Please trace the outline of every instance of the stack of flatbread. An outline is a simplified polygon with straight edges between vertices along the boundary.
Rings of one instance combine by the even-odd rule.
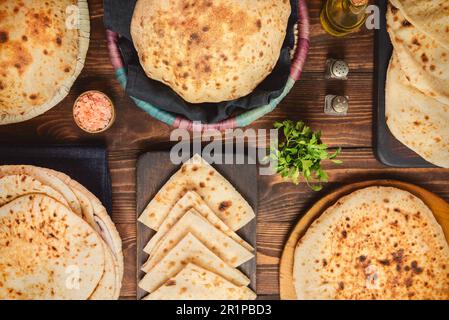
[[[138,220],[157,232],[143,250],[150,255],[142,270],[147,274],[139,283],[139,287],[150,293],[145,299],[150,300],[164,299],[197,300],[247,300],[256,298],[255,293],[248,288],[250,279],[236,268],[254,257],[254,249],[235,232],[256,217],[251,207],[232,185],[201,157],[196,155],[184,164],[179,171],[172,176],[149,204]]]
[[[391,131],[397,139],[431,163],[442,167],[449,168],[449,6],[446,0],[390,0],[387,16],[387,24],[394,50],[388,72],[386,88],[386,120]]]
[[[123,271],[123,257],[120,237],[106,210],[98,199],[80,184],[64,174],[47,169],[30,166],[0,166],[0,299],[55,299],[85,299],[96,300],[117,299],[120,293]]]
[[[409,299],[449,299],[449,246],[441,227],[437,222],[432,212],[421,199],[406,191],[389,187],[369,187],[355,192],[342,198],[324,212],[310,227],[297,245],[294,261],[294,283],[298,299],[378,299],[382,300]]]
[[[72,85],[82,70],[89,44],[90,28],[88,5],[86,0],[66,0],[48,1],[22,0],[20,1],[0,1],[0,125],[24,121],[40,115],[56,105],[66,97]]]

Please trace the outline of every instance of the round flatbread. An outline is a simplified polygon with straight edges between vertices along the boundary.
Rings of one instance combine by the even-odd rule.
[[[7,165],[3,166],[0,166],[0,178],[5,176],[16,175],[24,175],[29,176],[37,180],[42,184],[48,186],[56,191],[61,194],[69,205],[73,212],[80,216],[82,215],[81,206],[78,199],[71,189],[62,181],[54,175],[50,175],[42,170],[43,169],[37,167],[25,165]]]
[[[83,219],[88,222],[106,243],[111,250],[114,256],[114,260],[117,265],[117,282],[116,286],[120,292],[120,290],[124,272],[124,258],[122,248],[122,243],[121,238],[114,223],[111,219],[106,209],[102,204],[100,200],[82,185],[63,173],[44,168],[39,168],[48,174],[56,177],[65,183],[75,193],[81,204]]]
[[[103,274],[105,257],[100,237],[96,233],[90,226],[61,203],[47,196],[36,194],[21,197],[0,208],[0,299],[87,299],[97,286]]]
[[[37,193],[41,193],[51,197],[60,202],[68,206],[68,204],[64,197],[58,192],[54,189],[44,184],[38,180],[30,176],[23,174],[18,174],[16,175],[12,175],[4,176],[0,178],[0,207],[12,201],[21,196],[29,194]]]
[[[291,11],[290,1],[266,0],[262,1],[250,0],[218,0],[210,1],[202,0],[187,2],[180,0],[137,0],[131,26],[131,35],[142,65],[148,77],[164,83],[169,86],[185,100],[190,103],[219,102],[232,100],[248,95],[272,72],[279,58]]]
[[[449,105],[449,50],[431,37],[422,32],[408,21],[404,16],[400,10],[389,4],[387,18],[388,30],[397,55],[401,65],[401,69],[412,86],[416,88],[427,96]]]
[[[124,260],[120,235],[106,210],[99,200],[89,191],[83,186],[63,173],[48,169],[25,165],[23,166],[0,166],[0,205],[4,199],[3,204],[11,201],[21,195],[33,193],[42,193],[52,197],[57,200],[66,205],[70,201],[70,207],[73,211],[76,207],[76,213],[92,227],[101,237],[112,253],[112,264],[107,258],[105,262],[108,266],[108,270],[112,270],[115,280],[113,293],[109,284],[99,286],[103,292],[95,294],[94,298],[102,297],[104,299],[115,299],[119,297],[124,270]],[[111,277],[105,274],[103,277],[104,282],[110,281]],[[4,189],[1,188],[3,184]]]
[[[111,251],[107,245],[103,242],[102,244],[105,255],[105,261],[104,272],[102,277],[96,288],[92,294],[89,298],[89,300],[118,300],[120,291],[117,287],[117,279],[118,267],[115,261]]]
[[[409,192],[389,187],[372,187],[362,189],[340,199],[337,203],[326,210],[310,227],[298,243],[295,253],[293,278],[298,299],[449,299],[449,247],[442,230],[429,208],[418,198]]]
[[[390,0],[391,3],[402,11],[407,20],[419,29],[444,46],[449,50],[449,4],[447,0]]]
[[[390,63],[387,77],[386,88],[386,121],[389,128],[393,135],[401,142],[409,148],[431,163],[444,168],[449,168],[449,105],[443,104],[435,99],[427,96],[412,86],[406,78],[396,55],[394,54]]]
[[[56,105],[67,95],[71,87],[83,68],[89,42],[90,25],[88,8],[86,0],[53,0],[45,1],[24,0],[20,1],[0,1],[0,125],[24,121],[40,115]]]

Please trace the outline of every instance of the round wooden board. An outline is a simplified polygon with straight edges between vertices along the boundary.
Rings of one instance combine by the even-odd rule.
[[[292,232],[285,246],[281,260],[280,267],[280,297],[284,300],[296,300],[296,295],[293,280],[294,251],[299,240],[304,234],[313,221],[321,215],[325,210],[338,201],[342,197],[360,189],[372,186],[385,186],[394,187],[408,191],[421,199],[433,212],[437,221],[442,227],[447,241],[449,242],[449,204],[438,196],[422,188],[412,184],[393,180],[374,180],[347,185],[331,193],[320,200],[302,217]]]

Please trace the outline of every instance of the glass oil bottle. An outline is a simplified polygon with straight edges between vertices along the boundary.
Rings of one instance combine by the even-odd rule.
[[[326,0],[320,16],[321,24],[326,32],[334,36],[339,37],[347,35],[354,32],[357,32],[365,22],[367,18],[366,9],[368,5],[368,0]]]

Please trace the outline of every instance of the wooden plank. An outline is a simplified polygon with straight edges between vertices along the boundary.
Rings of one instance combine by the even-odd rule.
[[[121,297],[129,297],[136,298],[136,276],[135,278],[136,270],[136,230],[135,223],[131,224],[115,224],[122,239],[123,252],[124,256],[124,264],[125,268],[124,273],[124,277],[122,282]]]
[[[141,214],[151,200],[164,185],[173,174],[181,167],[170,162],[170,152],[166,151],[160,151],[156,152],[152,151],[144,154],[140,156],[137,165],[137,185],[136,189],[137,193],[137,217]],[[258,197],[257,180],[257,166],[254,164],[249,164],[246,160],[244,165],[239,165],[213,164],[214,168],[224,176],[242,195],[246,199],[253,209],[257,216]],[[140,268],[148,260],[148,255],[143,250],[147,243],[155,234],[155,232],[139,222],[137,228],[137,281],[141,280],[145,274]],[[256,234],[257,222],[255,218],[251,222],[237,232],[243,239],[256,248]],[[238,268],[251,279],[250,287],[256,291],[256,272],[257,264],[256,259],[252,259]],[[137,298],[141,299],[147,294],[144,290],[137,288]]]

